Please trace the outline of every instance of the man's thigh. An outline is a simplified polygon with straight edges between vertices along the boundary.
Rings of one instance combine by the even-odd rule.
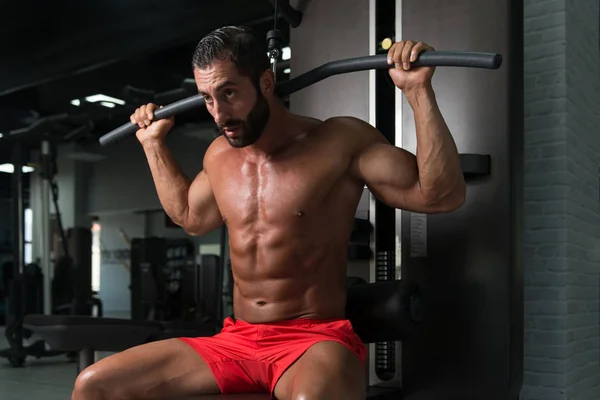
[[[213,375],[207,364],[192,347],[178,339],[168,339],[137,346],[103,359],[82,371],[77,379],[73,396],[74,400],[90,398],[97,398],[91,395],[99,391],[109,394],[107,398],[140,398],[150,400],[194,395],[219,393],[219,388]]]
[[[366,396],[366,375],[365,370],[359,358],[350,350],[340,343],[332,341],[324,341],[313,345],[282,375],[275,387],[274,393],[278,400],[290,400],[298,398],[335,400],[339,399],[350,400],[358,399],[364,400]]]

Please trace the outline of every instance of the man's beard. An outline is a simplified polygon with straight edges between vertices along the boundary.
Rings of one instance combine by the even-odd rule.
[[[218,129],[232,147],[237,148],[242,148],[254,144],[260,138],[269,119],[270,115],[270,111],[268,103],[265,97],[258,91],[256,104],[255,104],[245,120],[228,120],[224,125],[218,125]],[[236,137],[228,137],[224,131],[228,129],[239,128]]]

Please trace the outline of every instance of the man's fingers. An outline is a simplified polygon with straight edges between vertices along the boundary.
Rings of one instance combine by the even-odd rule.
[[[396,42],[388,51],[388,55],[387,60],[389,64],[394,64],[397,68],[401,66],[401,58],[402,50],[404,46],[404,42],[400,41],[401,42]]]
[[[419,42],[415,44],[415,46],[411,49],[410,58],[410,62],[415,62],[418,56],[425,48],[426,47],[424,43],[420,42]]]
[[[398,43],[394,43],[388,50],[387,59],[388,64],[390,64],[390,65],[394,63],[394,59],[393,59],[395,48],[397,47]]]
[[[143,123],[144,127],[150,124],[148,123],[150,122],[147,117],[147,107],[146,105],[142,105],[140,108],[139,120]]]
[[[423,42],[417,42],[410,40],[405,41],[400,41],[393,44],[388,51],[387,58],[388,64],[394,64],[396,68],[406,70],[410,69],[410,64],[416,61],[420,53],[431,50],[434,51],[433,47],[430,46]]]
[[[133,116],[133,122],[136,124],[141,128],[142,128],[142,124],[139,117],[140,113],[140,108],[137,108]]]
[[[402,68],[402,54],[403,50],[406,45],[407,44],[403,41],[399,42],[398,42],[394,52],[393,58],[394,62],[396,68]]]
[[[152,103],[148,103],[148,104],[140,106],[130,117],[131,124],[137,124],[140,128],[144,128],[152,124],[152,122],[155,118],[154,113],[156,109],[163,108],[162,106],[158,106]]]
[[[147,117],[149,120],[153,120],[154,116],[154,112],[156,108],[156,105],[152,103],[151,103],[147,105],[146,109]]]
[[[409,40],[405,44],[402,50],[401,57],[402,68],[406,70],[410,69],[411,55],[412,50],[415,44],[414,42]]]
[[[413,48],[411,52],[411,62],[415,62],[418,57],[420,53],[427,51],[434,51],[433,47],[430,46],[425,43],[422,42],[418,42]]]

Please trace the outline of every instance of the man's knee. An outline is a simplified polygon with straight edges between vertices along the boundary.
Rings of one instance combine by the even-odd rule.
[[[95,363],[79,373],[75,383],[72,395],[72,400],[104,400],[113,399],[118,400],[124,398],[123,394],[118,389],[107,383],[107,381],[110,377],[110,371],[103,370],[101,366]]]
[[[102,400],[106,398],[106,394],[101,391],[102,386],[101,377],[96,370],[94,365],[93,365],[80,372],[76,379],[72,396],[72,400]]]
[[[296,380],[303,383],[294,385],[290,398],[293,400],[364,400],[366,396],[366,384],[364,375],[350,374],[344,370],[330,371],[326,374],[315,378],[314,380],[303,379],[297,376]]]
[[[292,393],[291,400],[339,400],[364,400],[366,396],[364,385],[353,383],[336,381],[336,382],[333,381],[325,386],[311,386],[299,388]]]

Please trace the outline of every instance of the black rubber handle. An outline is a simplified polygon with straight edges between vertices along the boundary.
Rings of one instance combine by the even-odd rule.
[[[277,86],[277,90],[280,95],[284,95],[291,94],[331,76],[353,72],[370,70],[375,69],[388,69],[395,66],[387,63],[387,54],[380,54],[380,55],[361,57],[329,62],[305,73],[291,80],[285,82]],[[445,66],[478,68],[495,69],[499,68],[502,62],[501,54],[487,53],[432,51],[423,53],[411,65],[415,67],[426,66]]]
[[[329,62],[305,73],[300,75],[293,79],[277,85],[277,93],[282,96],[294,93],[306,87],[332,76],[346,73],[376,69],[387,69],[394,66],[387,63],[387,54],[380,55],[361,57]],[[415,67],[424,66],[445,66],[496,69],[502,65],[502,55],[493,53],[432,51],[421,53],[416,61],[411,64]],[[202,106],[205,102],[200,94],[181,100],[155,111],[155,120],[168,118],[177,114]],[[102,147],[115,142],[123,138],[134,134],[138,129],[137,125],[127,123],[104,135],[99,140]]]
[[[196,95],[178,101],[162,108],[158,109],[154,112],[154,120],[166,119],[183,112],[204,105],[204,98],[200,95]],[[102,136],[99,141],[102,146],[105,146],[113,143],[128,136],[134,135],[139,128],[138,125],[135,125],[130,122],[125,124]]]

